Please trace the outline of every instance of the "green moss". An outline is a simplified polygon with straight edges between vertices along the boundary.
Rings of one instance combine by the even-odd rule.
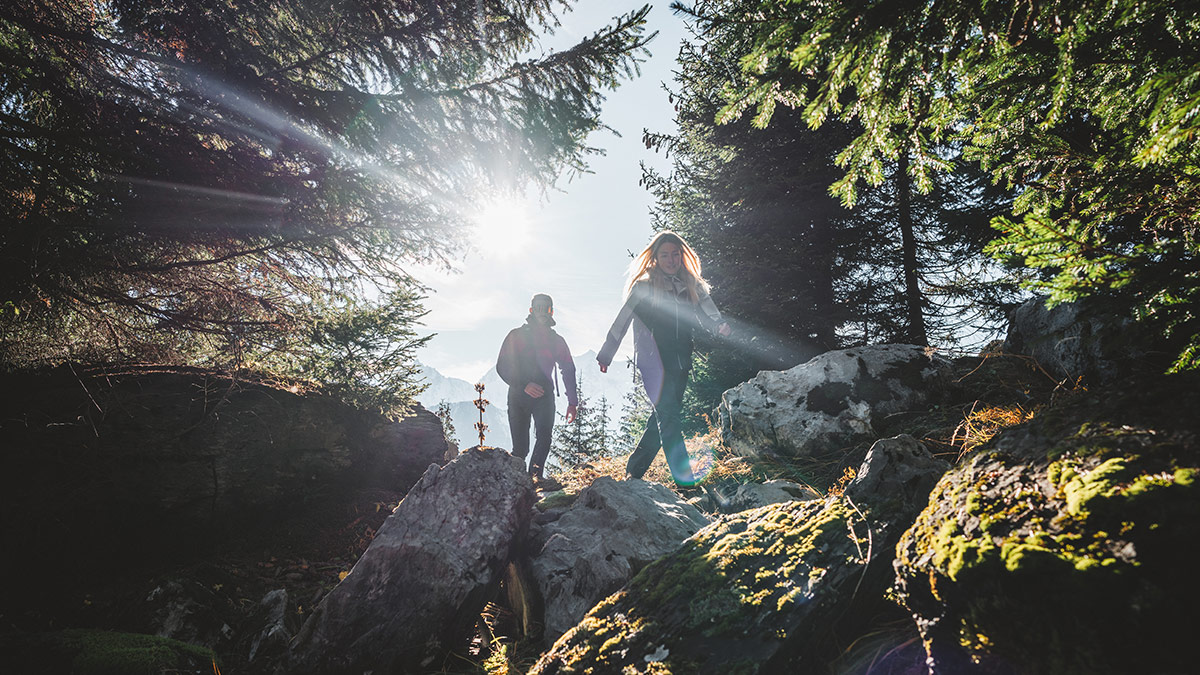
[[[824,567],[812,567],[813,562],[847,546],[852,518],[858,520],[858,530],[865,529],[860,518],[850,506],[837,501],[778,504],[734,515],[702,531],[676,552],[647,566],[621,591],[597,605],[560,643],[571,645],[561,652],[563,666],[621,669],[620,664],[631,663],[640,668],[639,654],[663,644],[674,654],[681,638],[698,639],[740,636],[752,626],[760,625],[763,617],[803,606],[812,584],[828,573]],[[672,670],[684,673],[671,658],[666,659]],[[729,672],[738,672],[738,668],[722,666]],[[862,564],[852,553],[852,564]]]
[[[568,493],[564,490],[558,490],[545,495],[542,499],[537,502],[536,507],[538,510],[544,512],[552,509],[563,508],[567,508],[575,502],[578,496],[578,493]]]
[[[175,640],[148,635],[89,630],[67,630],[55,636],[54,642],[62,651],[74,654],[70,671],[76,675],[118,675],[153,674],[178,671],[211,670],[214,663],[220,665],[214,653],[208,649]]]
[[[1066,502],[1066,512],[1073,516],[1086,516],[1089,503],[1098,498],[1111,496],[1115,489],[1117,481],[1127,473],[1128,458],[1116,457],[1106,461],[1091,470],[1081,472],[1073,471],[1060,486]]]
[[[904,536],[897,550],[901,598],[914,611],[942,617],[943,628],[986,670],[987,663],[1035,665],[1040,672],[1141,672],[1120,661],[1125,644],[1139,646],[1131,656],[1139,659],[1161,657],[1173,667],[1145,668],[1159,673],[1180,670],[1170,650],[1183,635],[1174,616],[1194,605],[1195,585],[1185,542],[1193,541],[1200,516],[1200,486],[1193,403],[1185,406],[1173,400],[1148,406],[1144,400],[1161,390],[1143,386],[1132,396],[1090,396],[1042,413],[1006,443],[1007,463],[985,456],[999,441],[962,461],[940,481],[927,508]],[[1158,645],[1148,658],[1140,646]]]
[[[1063,551],[1052,545],[1042,545],[1043,537],[1037,537],[1036,542],[1029,540],[1013,540],[1004,542],[1000,548],[1000,556],[1006,570],[1010,572],[1042,570],[1049,571],[1067,564],[1072,564],[1078,569],[1086,569],[1097,562],[1093,559],[1085,557],[1063,555]]]
[[[942,568],[951,579],[957,580],[964,570],[978,566],[988,559],[997,548],[990,537],[970,538],[963,536],[956,523],[948,520],[941,528],[932,544],[934,548],[934,564]]]

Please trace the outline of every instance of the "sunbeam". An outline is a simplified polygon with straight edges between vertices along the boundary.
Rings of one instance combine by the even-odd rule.
[[[473,227],[472,244],[483,255],[498,259],[510,258],[524,250],[530,245],[532,237],[531,219],[525,202],[511,198],[501,198],[482,204],[471,216]]]

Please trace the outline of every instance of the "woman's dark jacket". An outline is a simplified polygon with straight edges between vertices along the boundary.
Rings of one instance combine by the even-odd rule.
[[[609,331],[606,340],[597,357],[598,362],[608,367],[631,323],[634,328],[635,358],[639,369],[660,368],[664,370],[689,371],[691,367],[694,329],[703,328],[711,331],[721,323],[721,315],[708,293],[698,286],[699,303],[692,303],[685,282],[677,277],[664,277],[665,284],[656,287],[648,278],[635,282],[626,301]]]

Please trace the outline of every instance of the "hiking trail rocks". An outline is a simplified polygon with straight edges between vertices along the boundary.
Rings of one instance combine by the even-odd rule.
[[[469,449],[443,468],[431,466],[382,526],[370,546],[343,581],[324,598],[293,641],[286,672],[293,673],[423,672],[450,648],[466,644],[487,602],[496,594],[500,580],[528,526],[536,499],[533,484],[521,461],[499,448]]]

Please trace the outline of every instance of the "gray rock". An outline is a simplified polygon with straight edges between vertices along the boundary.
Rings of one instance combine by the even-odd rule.
[[[449,649],[465,646],[487,601],[494,595],[513,554],[513,542],[523,540],[535,502],[534,486],[521,461],[501,449],[469,449],[443,468],[432,465],[379,530],[372,543],[345,579],[324,598],[292,643],[287,673],[423,672],[432,661]]]
[[[875,437],[874,424],[885,415],[923,407],[938,394],[950,376],[950,362],[924,347],[894,344],[862,347],[828,352],[786,371],[762,371],[753,379],[725,392],[718,410],[722,439],[736,453],[748,456],[768,454],[797,457],[820,456]]]
[[[854,478],[845,490],[845,495],[856,501],[880,503],[884,501],[898,501],[909,504],[928,495],[938,480],[950,467],[949,462],[933,457],[925,446],[907,433],[896,437],[877,441],[872,445]]]
[[[1031,356],[1051,375],[1070,384],[1081,378],[1091,383],[1111,382],[1132,371],[1131,364],[1144,360],[1146,347],[1157,340],[1127,317],[1114,316],[1094,302],[1063,303],[1047,309],[1045,296],[1037,296],[1018,306],[1009,316],[1009,328],[1004,346],[1006,352]]]
[[[236,622],[229,610],[211,589],[193,579],[168,579],[157,583],[144,599],[143,609],[147,618],[146,631],[160,637],[169,638],[222,651],[233,643],[233,630],[230,624]]]
[[[289,604],[287,590],[277,589],[267,593],[260,602],[252,619],[255,624],[262,626],[251,641],[247,659],[251,663],[278,656],[286,652],[288,644],[295,630],[288,621],[294,615]]]
[[[787,480],[777,479],[761,483],[752,483],[740,484],[727,496],[719,489],[713,491],[717,509],[723,513],[735,513],[772,504],[798,500],[820,499],[821,495],[811,487]]]
[[[707,524],[710,520],[696,508],[683,502],[669,488],[640,480],[616,481],[608,477],[601,477],[579,493],[575,503],[556,520],[534,533],[530,568],[545,605],[544,635],[550,643],[577,623],[596,603],[621,587],[647,564],[674,550],[683,541]]]
[[[932,486],[943,468],[919,447],[902,440],[877,447],[870,466],[859,470],[863,480],[853,500],[834,495],[821,500],[788,501],[721,517],[635,577],[629,584],[597,605],[553,646],[530,671],[531,675],[585,672],[645,672],[646,663],[659,662],[661,672],[711,673],[824,672],[828,646],[849,644],[888,603],[883,593],[891,582],[895,543],[928,501],[920,486]]]

